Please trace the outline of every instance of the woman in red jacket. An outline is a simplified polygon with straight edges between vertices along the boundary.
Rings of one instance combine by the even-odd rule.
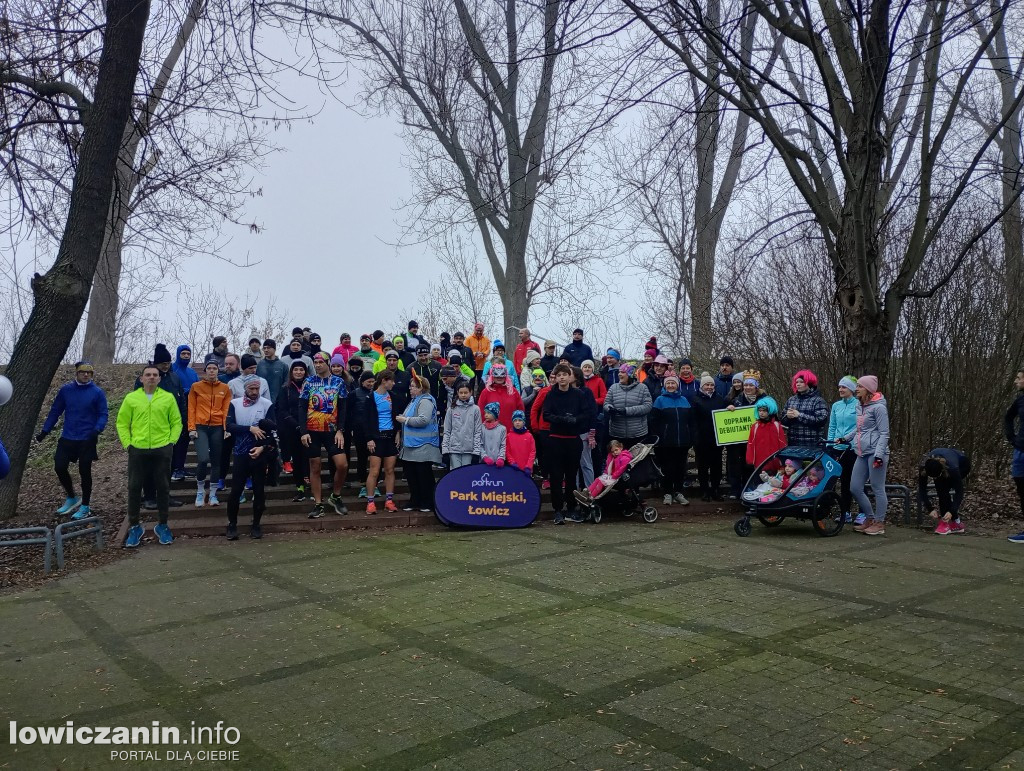
[[[506,427],[507,432],[512,432],[512,415],[515,411],[524,409],[522,398],[509,378],[506,366],[502,364],[493,364],[488,373],[487,384],[483,389],[478,400],[482,417],[486,403],[497,402],[500,408],[499,422]]]
[[[595,375],[595,365],[593,361],[589,360],[585,360],[581,365],[584,379],[584,384],[590,389],[593,394],[599,410],[602,410],[605,397],[607,393],[607,387],[603,379]]]
[[[788,445],[786,433],[778,419],[778,405],[772,397],[763,396],[756,403],[758,419],[751,427],[746,450],[746,476],[749,478],[755,468],[772,455]],[[771,474],[778,470],[780,465],[777,460],[764,469]]]

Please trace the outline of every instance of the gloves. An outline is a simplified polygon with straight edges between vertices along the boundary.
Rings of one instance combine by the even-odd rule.
[[[503,458],[499,458],[495,461],[495,465],[499,468],[503,467],[505,464],[505,462]]]
[[[36,442],[42,442],[47,436],[49,432],[44,431],[40,431],[35,437]]]
[[[484,457],[483,460],[484,464],[489,465],[494,465],[495,461],[492,458],[488,457]]]
[[[873,467],[877,469],[877,468],[881,468],[883,465],[883,460],[880,458],[876,457],[873,461]]]
[[[524,467],[518,469],[527,476],[527,477],[532,479],[532,468]]]
[[[519,465],[514,462],[509,462],[508,465],[512,468],[516,470],[519,470]]]

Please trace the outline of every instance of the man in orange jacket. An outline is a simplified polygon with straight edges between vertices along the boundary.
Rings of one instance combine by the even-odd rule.
[[[478,382],[482,382],[482,372],[491,348],[491,340],[484,335],[484,325],[478,321],[474,326],[474,332],[466,341],[466,345],[470,350],[473,355],[473,361],[471,364],[477,375]]]
[[[202,378],[193,385],[188,394],[188,432],[195,443],[198,460],[196,475],[197,484],[196,507],[204,506],[206,498],[207,465],[211,467],[210,480],[220,480],[220,463],[226,427],[226,420],[232,397],[231,389],[218,379],[219,370],[215,362],[207,362]],[[209,506],[218,506],[216,481],[210,487]]]

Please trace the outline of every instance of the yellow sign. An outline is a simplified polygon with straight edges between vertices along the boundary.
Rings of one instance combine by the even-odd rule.
[[[716,435],[716,442],[718,446],[722,446],[747,442],[751,426],[756,420],[756,410],[754,406],[731,409],[714,410],[712,413]]]

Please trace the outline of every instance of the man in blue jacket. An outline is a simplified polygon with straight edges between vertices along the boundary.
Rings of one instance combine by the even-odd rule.
[[[594,355],[590,346],[583,342],[584,332],[582,328],[576,328],[572,333],[573,342],[563,348],[562,357],[569,361],[575,367],[581,367],[583,362],[589,360],[594,361]]]
[[[58,441],[54,459],[55,472],[66,494],[66,500],[56,513],[60,515],[72,514],[74,520],[91,516],[90,503],[92,488],[92,464],[97,458],[97,441],[108,421],[108,407],[105,392],[93,382],[93,366],[87,362],[78,362],[75,366],[75,379],[60,388],[41,430],[35,438],[41,442],[55,427],[62,414],[64,418],[62,433]],[[81,498],[76,495],[69,465],[78,462],[82,489]]]

